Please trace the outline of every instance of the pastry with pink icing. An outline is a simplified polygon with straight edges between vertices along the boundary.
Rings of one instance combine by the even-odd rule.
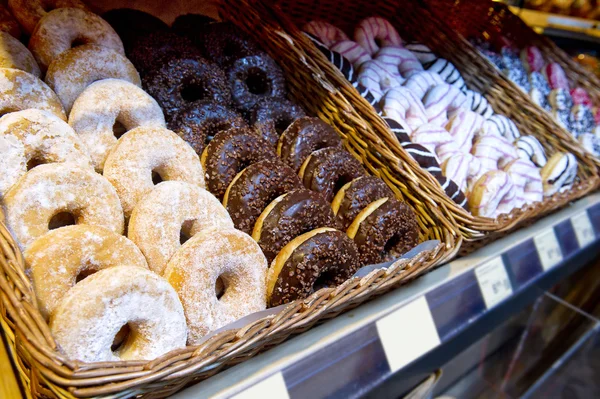
[[[399,46],[388,46],[380,49],[375,55],[375,59],[381,62],[381,64],[393,74],[400,73],[402,77],[406,79],[418,72],[423,71],[423,67],[415,55],[411,51]]]
[[[329,47],[333,44],[337,42],[351,39],[341,30],[335,26],[327,22],[318,20],[314,20],[304,25],[303,30],[317,37],[325,46]]]
[[[403,42],[395,28],[386,19],[379,17],[370,17],[361,21],[356,27],[354,34],[355,41],[361,45],[372,56],[378,52],[380,47],[395,46],[402,46]]]
[[[336,42],[330,46],[330,50],[339,53],[347,59],[352,63],[354,68],[358,70],[363,63],[372,59],[371,55],[361,46],[357,43],[353,41],[349,40],[343,40]]]
[[[545,64],[544,58],[541,52],[537,47],[533,46],[529,46],[521,50],[521,59],[528,73],[541,71]]]
[[[566,76],[565,72],[562,68],[558,63],[550,63],[543,68],[543,72],[550,86],[553,90],[560,89],[566,90],[568,93],[569,89],[569,82]]]
[[[483,170],[496,170],[502,168],[511,161],[518,158],[518,154],[512,144],[502,136],[490,135],[485,135],[478,138],[475,142],[472,148],[471,153],[477,157],[481,162]]]
[[[473,140],[476,134],[481,128],[485,121],[482,116],[472,111],[465,109],[461,109],[452,116],[446,126],[446,129],[454,139],[460,149],[466,152],[470,152],[472,147]]]
[[[468,198],[469,208],[475,216],[491,217],[494,218],[500,214],[510,212],[516,205],[516,198],[513,182],[506,172],[498,170],[490,170],[484,174],[474,183],[472,191]]]
[[[384,95],[380,101],[380,106],[384,115],[398,121],[405,121],[412,132],[421,125],[428,123],[426,112],[423,104],[420,99],[415,96],[412,92],[404,87],[396,87],[391,89]]]
[[[362,64],[358,76],[358,82],[368,89],[375,98],[375,100],[379,100],[388,89],[400,86],[403,79],[402,78],[399,73],[395,74],[390,73],[378,60],[371,60]]]
[[[516,205],[518,207],[536,202],[541,202],[543,198],[543,187],[541,178],[540,169],[529,160],[519,158],[508,163],[503,169],[511,178],[517,190]]]
[[[412,91],[419,99],[423,99],[424,95],[433,87],[445,83],[439,74],[431,72],[426,71],[422,71],[414,74],[409,77],[403,84],[403,86]]]
[[[454,154],[461,152],[458,146],[450,134],[444,129],[432,124],[425,124],[416,129],[411,136],[413,143],[419,144],[426,148],[431,152],[437,155],[440,162],[442,162]]]
[[[425,107],[429,123],[441,126],[445,125],[447,122],[450,114],[458,110],[467,106],[467,98],[461,91],[454,86],[447,84],[442,84],[434,87],[429,90],[423,99],[423,103]]]

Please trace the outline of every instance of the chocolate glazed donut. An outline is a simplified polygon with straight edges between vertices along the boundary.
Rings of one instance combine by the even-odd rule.
[[[296,171],[299,171],[304,161],[308,158],[311,153],[319,149],[331,147],[342,148],[342,140],[332,127],[318,118],[310,117],[303,117],[294,121],[280,136],[277,149],[278,154],[284,162]]]
[[[200,48],[207,58],[225,68],[229,66],[238,59],[258,54],[262,52],[258,46],[253,42],[246,39],[247,35],[242,32],[234,25],[228,22],[214,23],[204,25],[194,33],[192,38]]]
[[[129,52],[133,43],[140,37],[145,37],[157,31],[165,31],[169,30],[168,25],[158,18],[141,10],[125,8],[111,10],[102,14],[102,18],[106,20],[118,34],[124,45],[126,52]],[[134,65],[136,64],[131,60]]]
[[[248,167],[238,174],[230,184],[223,199],[223,203],[230,215],[236,228],[250,235],[255,223],[262,212],[274,199],[287,192],[301,187],[301,182],[293,171],[278,160],[263,160]]]
[[[285,246],[272,263],[267,275],[267,290],[268,304],[271,308],[298,299],[305,298],[322,287],[339,285],[354,275],[359,268],[358,251],[352,240],[343,232],[328,228],[320,228],[304,234],[293,240]]]
[[[321,227],[338,228],[338,222],[328,203],[321,198],[318,194],[306,189],[299,189],[287,193],[272,201],[269,205],[261,214],[254,226],[252,236],[259,244],[269,263],[273,260],[283,247],[294,238],[314,229]]]
[[[274,148],[276,147],[280,136],[296,119],[306,116],[302,108],[288,100],[268,97],[258,101],[251,111],[249,117],[249,122],[261,133],[263,137],[272,144]]]

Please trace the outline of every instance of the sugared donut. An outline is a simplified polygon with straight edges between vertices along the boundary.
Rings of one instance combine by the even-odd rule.
[[[234,129],[218,133],[205,149],[202,155],[202,164],[206,172],[207,189],[218,198],[222,199],[229,185],[236,176],[239,173],[246,167],[252,164],[266,159],[273,160],[277,158],[276,154],[270,146],[254,131],[248,128]]]
[[[127,265],[148,268],[146,261],[136,245],[123,236],[99,226],[83,225],[63,227],[49,232],[36,240],[28,247],[24,254],[25,261],[32,279],[40,311],[45,318],[49,317],[60,303],[64,295],[79,281],[100,270],[111,267]]]
[[[187,333],[186,322],[182,306],[173,287],[164,279],[147,269],[133,266],[119,266],[104,269],[81,281],[68,291],[50,319],[50,330],[60,349],[68,358],[85,362],[132,360],[152,360],[168,352],[185,346]],[[129,328],[130,332],[120,347],[113,351],[112,347],[115,337],[126,324]]]
[[[33,32],[29,41],[29,47],[40,67],[44,72],[48,67],[59,55],[75,46],[83,44],[93,44],[111,49],[125,56],[123,45],[118,35],[107,22],[94,13],[78,8],[59,8],[48,13],[41,19]]]
[[[340,189],[332,201],[331,206],[334,213],[340,221],[342,230],[346,231],[359,213],[370,204],[379,199],[384,198],[394,198],[394,195],[390,188],[379,178],[372,176],[363,176],[349,182]]]
[[[134,67],[128,59],[112,49],[90,44],[76,47],[61,54],[49,67],[45,79],[49,86],[56,92],[68,114],[73,104],[86,87],[96,81],[109,78],[122,79],[141,87],[140,77]]]
[[[266,305],[265,285],[267,266],[266,260],[259,247],[251,237],[235,229],[203,230],[184,244],[170,260],[165,271],[164,276],[178,293],[183,305],[189,332],[188,345],[198,344],[200,339],[208,333],[244,316],[265,309]],[[222,282],[225,288],[220,298],[215,295],[215,287],[219,278]]]
[[[8,33],[0,30],[0,68],[10,68],[19,69],[32,74],[38,77],[42,75],[39,67],[33,56],[27,48],[17,39]]]
[[[340,148],[334,147],[330,147],[315,151],[305,160],[299,173],[305,187],[321,194],[326,201],[331,202],[336,194],[342,186],[351,181],[366,174],[360,162],[354,158],[351,154]]]
[[[169,26],[160,19],[150,14],[140,10],[128,8],[120,8],[110,10],[102,14],[102,18],[109,23],[119,36],[123,42],[126,52],[131,49],[131,46],[136,39],[142,37],[146,37],[157,31],[164,31],[169,30]]]
[[[48,12],[54,9],[66,7],[73,7],[82,9],[86,9],[85,4],[79,0],[8,0],[8,4],[13,14],[25,31],[30,34],[34,31],[37,24]]]
[[[202,167],[197,154],[176,134],[166,129],[154,126],[145,126],[131,130],[120,138],[107,158],[104,167],[104,175],[115,187],[121,201],[125,217],[129,218],[137,202],[153,189],[155,182],[171,180],[183,181],[204,188],[204,179]]]
[[[180,247],[183,240],[191,238],[200,231],[213,228],[233,228],[233,223],[227,212],[218,199],[204,189],[188,183],[176,181],[167,181],[159,184],[146,196],[140,200],[134,209],[128,227],[128,237],[140,248],[147,260],[151,270],[161,276],[168,261]]]
[[[229,22],[222,22],[220,23],[213,23],[202,25],[202,33],[194,35],[195,42],[200,48],[203,53],[208,59],[225,68],[241,58],[255,55],[261,53],[260,48],[252,41],[247,39],[247,35],[233,24]]]
[[[187,105],[174,115],[169,124],[169,128],[185,140],[198,154],[202,153],[208,142],[212,140],[215,136],[219,132],[231,129],[240,129],[247,126],[246,122],[240,114],[233,110],[227,107],[207,101],[201,101]]]
[[[257,102],[250,112],[249,121],[274,148],[277,146],[280,135],[297,119],[306,116],[301,107],[284,98],[278,98],[268,97],[262,99]]]
[[[25,157],[25,152],[23,143],[14,136],[0,136],[0,169],[2,172],[0,175],[0,200],[2,198],[27,170],[27,161]]]
[[[305,298],[322,287],[339,285],[354,275],[359,268],[359,255],[355,244],[347,235],[340,231],[324,227],[305,233],[289,242],[279,253],[272,263],[267,273],[267,290],[268,306],[273,307],[299,299]]]
[[[17,39],[21,37],[21,29],[18,22],[4,5],[0,5],[0,31],[9,33],[13,37]]]
[[[265,54],[260,54],[241,58],[236,60],[228,70],[228,79],[234,104],[240,109],[244,111],[249,111],[262,98],[269,97],[284,98],[286,94],[286,88],[285,79],[282,71],[276,63],[269,57]]]
[[[301,187],[301,182],[293,171],[279,161],[273,160],[264,160],[251,165],[239,173],[230,184],[223,198],[223,203],[229,212],[236,228],[248,234],[252,232],[255,223],[262,212],[274,199],[287,192]]]
[[[105,227],[114,232],[122,235],[124,223],[121,205],[115,190],[105,178],[90,169],[85,169],[66,164],[47,164],[36,167],[23,176],[13,188],[4,197],[7,223],[22,250],[53,228],[54,221],[60,218],[66,219],[70,214],[71,224],[87,224]]]
[[[288,192],[273,200],[261,214],[254,225],[252,236],[258,243],[269,263],[273,260],[284,246],[294,238],[314,229],[322,227],[338,228],[338,222],[329,204],[316,193],[306,189],[300,189]]]
[[[17,69],[7,68],[0,68],[0,115],[11,112],[33,108],[50,112],[66,121],[66,115],[60,100],[56,93],[42,81],[32,74]]]
[[[97,171],[101,172],[108,154],[116,143],[118,137],[127,131],[140,126],[154,126],[165,127],[165,121],[162,111],[154,99],[137,86],[121,79],[104,79],[93,83],[84,90],[74,103],[69,116],[69,123],[81,138],[86,146],[94,166]],[[115,126],[120,130],[115,131]]]

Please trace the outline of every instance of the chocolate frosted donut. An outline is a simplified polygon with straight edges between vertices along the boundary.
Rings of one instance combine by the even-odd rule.
[[[162,67],[164,62],[172,58],[201,58],[201,53],[188,38],[180,36],[168,30],[161,30],[141,36],[133,40],[129,50],[127,52],[127,56],[136,67],[142,76]]]
[[[123,42],[126,52],[130,50],[132,45],[138,38],[147,36],[157,31],[165,31],[169,29],[168,25],[158,18],[150,14],[140,10],[128,8],[121,8],[108,11],[103,14],[102,18],[106,20],[118,34]]]
[[[322,287],[339,285],[354,275],[360,266],[358,251],[353,241],[344,233],[331,228],[319,228],[296,238],[286,245],[276,257],[267,273],[267,298],[269,307],[277,306],[298,299],[305,298]]]
[[[191,103],[174,115],[168,127],[175,132],[187,142],[200,155],[209,141],[219,132],[231,129],[238,129],[248,126],[240,114],[224,106],[208,102]]]
[[[229,186],[223,199],[223,205],[227,208],[236,228],[248,234],[252,232],[255,223],[262,212],[274,199],[287,192],[301,187],[301,183],[296,174],[278,160],[263,160],[249,166],[237,175]]]
[[[218,133],[202,153],[201,161],[207,176],[207,187],[210,192],[218,198],[222,200],[228,187],[237,174],[250,165],[266,159],[276,160],[277,156],[267,143],[249,128],[238,128]]]
[[[249,111],[262,98],[269,97],[284,98],[286,94],[285,78],[282,71],[276,63],[269,57],[265,54],[260,54],[242,58],[235,61],[227,72],[233,100],[236,106],[243,111]]]
[[[282,160],[296,171],[299,171],[303,163],[310,155],[314,151],[324,148],[333,147],[342,148],[342,140],[332,127],[318,118],[310,117],[302,117],[293,122],[283,133],[280,137],[277,149],[278,154]]]
[[[327,202],[331,202],[336,194],[342,186],[353,180],[366,174],[366,173],[359,161],[342,148],[330,147],[314,151],[305,161],[300,170],[299,175],[302,180],[305,187],[313,191],[320,193]]]
[[[260,216],[254,226],[252,236],[259,244],[268,261],[271,262],[284,246],[294,238],[311,230],[321,227],[338,228],[338,222],[328,203],[321,198],[318,194],[306,189],[299,189],[287,193],[272,201]]]
[[[286,99],[269,97],[259,100],[250,112],[249,121],[262,135],[269,142],[276,148],[280,136],[294,121],[301,117],[305,116],[303,109],[299,106]]]
[[[361,266],[389,261],[397,258],[417,245],[419,241],[419,229],[414,212],[408,205],[392,198],[383,198],[374,202],[361,211],[347,230],[347,235],[355,241],[360,254]]]
[[[202,35],[206,25],[215,22],[215,20],[209,16],[198,14],[186,14],[180,15],[175,19],[170,28],[176,33],[180,35],[185,36],[193,40],[198,38],[198,32]]]
[[[259,54],[262,50],[253,42],[248,40],[246,35],[230,22],[214,23],[202,25],[200,33],[197,27],[195,33],[192,33],[195,41],[207,58],[223,67],[227,67],[234,63],[238,59]]]

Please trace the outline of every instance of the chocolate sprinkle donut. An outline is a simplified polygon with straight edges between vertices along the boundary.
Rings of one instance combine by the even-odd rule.
[[[287,192],[302,187],[298,177],[293,171],[278,160],[264,160],[251,165],[238,175],[231,184],[223,201],[233,221],[236,228],[250,235],[256,221],[264,209],[277,197]]]
[[[174,115],[168,126],[172,130],[185,140],[200,155],[208,142],[212,140],[217,133],[231,129],[238,129],[248,126],[242,116],[233,110],[218,104],[207,102],[199,102],[190,104],[182,109]]]
[[[250,112],[249,121],[263,136],[268,141],[276,148],[280,136],[296,119],[306,116],[303,109],[299,106],[284,98],[276,98],[268,97],[262,99],[257,102]]]
[[[247,35],[231,23],[226,22],[201,25],[201,30],[197,29],[193,37],[195,42],[207,58],[221,66],[226,68],[233,64],[237,59],[256,55],[262,52],[258,46],[254,42],[247,39]]]
[[[115,9],[105,12],[102,16],[114,29],[121,39],[127,53],[131,49],[133,44],[138,38],[145,37],[157,31],[169,31],[168,25],[158,18],[150,14],[140,10],[127,8],[121,8]]]
[[[303,163],[310,154],[317,150],[330,147],[342,148],[342,140],[332,127],[318,118],[310,117],[302,117],[293,122],[280,137],[278,147],[278,154],[284,162],[296,171],[299,171]]]
[[[337,216],[341,224],[341,230],[346,231],[350,225],[361,211],[370,204],[375,201],[382,198],[395,198],[394,194],[390,188],[379,178],[372,176],[365,176],[354,180],[347,186],[343,193],[339,192],[338,195],[343,195],[337,211]]]
[[[183,14],[176,17],[170,28],[177,34],[190,38],[195,43],[197,38],[203,36],[206,25],[213,23],[215,20],[209,16],[198,14]]]

